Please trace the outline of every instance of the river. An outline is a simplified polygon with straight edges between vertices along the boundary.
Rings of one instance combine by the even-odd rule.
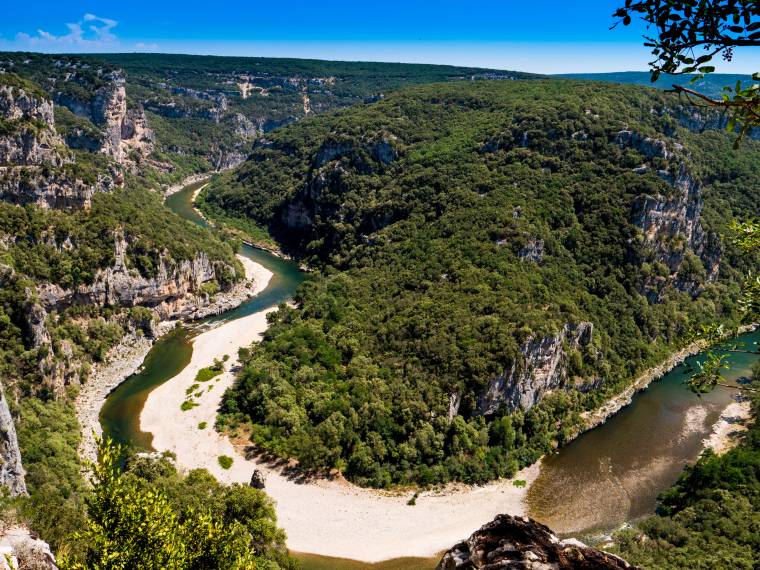
[[[657,494],[672,485],[685,464],[696,460],[703,446],[702,442],[723,410],[730,402],[734,391],[722,388],[700,398],[688,391],[683,384],[688,368],[682,364],[634,398],[633,403],[601,426],[581,436],[572,443],[544,460],[540,475],[530,489],[528,503],[530,515],[563,534],[593,538],[654,511]],[[131,444],[143,450],[151,450],[151,435],[140,431],[139,416],[148,395],[155,388],[175,376],[188,364],[192,355],[192,338],[211,323],[249,315],[290,299],[305,276],[295,263],[244,244],[241,254],[272,271],[273,276],[264,292],[222,315],[180,327],[156,342],[148,355],[140,372],[130,377],[111,394],[102,409],[100,417],[104,432],[116,441]],[[376,565],[332,559],[311,555],[295,555],[302,560],[304,570],[327,568],[389,568],[409,570],[435,567],[433,559],[400,559]],[[186,187],[166,200],[167,206],[183,218],[203,226],[208,224],[192,207],[192,195],[204,182],[200,182]],[[731,352],[732,369],[725,375],[731,381],[747,374],[757,355]],[[753,332],[739,338],[756,351],[760,332]],[[687,366],[702,357],[687,359]]]
[[[112,392],[101,410],[100,419],[104,434],[109,436],[116,442],[132,445],[141,450],[151,450],[151,435],[140,431],[140,413],[148,395],[153,389],[175,376],[188,364],[192,355],[192,338],[211,323],[221,320],[230,320],[253,314],[292,298],[297,288],[307,275],[299,269],[298,264],[244,244],[240,253],[271,271],[273,275],[266,289],[231,311],[180,327],[158,340],[151,349],[140,372],[130,377]],[[207,223],[192,206],[192,195],[204,182],[189,185],[166,199],[167,206],[180,216],[207,228]]]
[[[690,358],[634,397],[633,402],[601,426],[584,434],[555,454],[544,458],[540,475],[530,488],[528,502],[530,515],[546,524],[560,534],[578,536],[591,540],[621,525],[654,513],[657,495],[674,484],[685,465],[694,462],[703,448],[703,440],[710,434],[712,427],[737,391],[721,387],[699,398],[684,386],[690,370],[705,355],[698,355]],[[722,373],[729,383],[749,374],[752,363],[758,359],[757,355],[731,351],[729,358],[732,368]],[[760,330],[740,336],[730,344],[743,343],[748,350],[756,351]]]

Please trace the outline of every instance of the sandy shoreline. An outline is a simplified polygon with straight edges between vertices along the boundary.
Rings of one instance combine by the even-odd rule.
[[[171,319],[160,322],[155,328],[154,335],[150,337],[136,333],[128,334],[114,347],[109,351],[104,363],[94,365],[89,379],[82,385],[75,401],[75,408],[82,436],[79,448],[80,457],[89,461],[94,461],[96,457],[95,437],[103,435],[99,419],[100,410],[112,390],[140,369],[145,358],[155,342],[176,327],[180,320]],[[247,299],[259,293],[267,286],[272,274],[266,269],[243,256],[237,255],[246,273],[246,283],[242,283],[227,294],[219,294],[216,300],[204,305],[193,306],[190,318],[200,318],[232,309]]]
[[[288,534],[288,547],[295,551],[373,562],[405,556],[424,557],[432,556],[462,539],[500,513],[527,515],[527,491],[540,472],[540,462],[520,472],[516,478],[527,481],[525,487],[517,487],[510,481],[497,481],[478,487],[451,485],[442,490],[421,492],[414,506],[407,505],[411,492],[401,495],[357,487],[341,480],[320,480],[304,484],[260,459],[246,460],[240,448],[213,429],[222,394],[234,381],[237,350],[259,339],[267,328],[266,315],[272,308],[226,323],[196,338],[191,362],[184,371],[152,392],[141,415],[141,430],[153,433],[153,445],[157,450],[174,452],[180,469],[205,468],[222,482],[248,484],[254,468],[266,473],[266,491],[275,501],[279,524]],[[705,348],[699,341],[672,355],[662,363],[643,374],[627,389],[595,414],[596,426],[628,403],[634,394],[693,354]],[[180,411],[186,389],[192,385],[197,371],[226,355],[230,356],[223,374],[210,382],[196,400],[199,405],[187,411]],[[223,455],[235,458],[232,467],[225,471],[217,460]]]
[[[164,197],[168,197],[182,190],[188,186],[211,178],[215,172],[205,172],[207,173],[202,173],[191,175],[172,185],[166,187],[163,191]]]
[[[636,393],[646,389],[651,383],[659,379],[682,363],[689,357],[695,355],[709,347],[709,343],[705,340],[697,340],[671,355],[658,365],[646,370],[621,392],[593,411],[584,413],[583,418],[585,422],[584,428],[570,438],[568,442],[585,432],[599,426],[622,409],[630,404]],[[743,334],[757,329],[758,324],[752,324],[739,327],[737,334]],[[729,338],[732,333],[727,333],[724,338]]]
[[[736,401],[728,405],[723,411],[719,419],[713,426],[712,432],[703,442],[706,449],[711,449],[717,454],[722,454],[735,447],[738,442],[738,436],[743,432],[747,430],[746,423],[751,417],[751,403],[745,400],[743,401]]]
[[[89,379],[82,385],[75,401],[75,406],[82,437],[79,448],[79,455],[85,461],[95,461],[97,448],[94,438],[102,436],[102,429],[99,419],[100,411],[110,392],[130,376],[138,371],[156,339],[173,329],[178,321],[165,321],[159,325],[155,338],[150,338],[143,335],[132,334],[128,335],[110,351],[104,364],[94,366]]]
[[[320,480],[309,484],[299,483],[259,460],[246,461],[226,436],[221,435],[213,429],[220,400],[225,389],[233,384],[238,349],[258,340],[267,327],[266,315],[272,308],[228,322],[195,337],[191,362],[181,373],[150,393],[140,418],[141,431],[153,433],[153,447],[160,451],[168,450],[176,453],[178,466],[183,469],[206,468],[222,482],[247,484],[255,467],[265,472],[267,477],[266,492],[276,501],[278,522],[288,535],[288,545],[292,550],[372,562],[403,556],[432,556],[463,538],[499,513],[525,514],[527,489],[540,472],[540,464],[535,464],[515,477],[526,481],[526,487],[517,487],[510,481],[497,481],[481,487],[451,486],[444,491],[421,492],[414,506],[407,505],[411,492],[401,495],[360,488],[343,481]],[[187,388],[193,384],[197,370],[229,354],[224,373],[203,385],[203,394],[194,400],[200,405],[187,411],[180,410]],[[222,469],[217,461],[220,455],[234,457],[234,463],[229,470]],[[266,270],[248,259],[247,269],[255,275]],[[206,423],[205,429],[198,429],[202,422]]]

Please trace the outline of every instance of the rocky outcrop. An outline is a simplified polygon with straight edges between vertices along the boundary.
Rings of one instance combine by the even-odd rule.
[[[109,191],[122,182],[122,174],[113,170],[98,173],[95,180],[86,183],[78,178],[71,166],[72,160],[65,155],[63,139],[56,132],[52,102],[37,89],[24,83],[4,85],[0,80],[0,133],[0,199],[19,204],[34,203],[43,207],[58,208],[76,208],[89,207],[93,195],[100,191]]]
[[[648,159],[652,159],[658,157],[667,159],[673,156],[673,152],[665,141],[644,136],[637,132],[629,130],[620,130],[615,137],[615,142],[622,148],[631,148],[637,151]],[[681,145],[677,145],[680,150]]]
[[[240,138],[246,140],[253,140],[259,135],[260,129],[259,127],[241,113],[237,113],[232,117],[235,125],[235,134]]]
[[[527,517],[517,517],[509,515],[498,515],[493,521],[483,526],[466,540],[458,544],[446,552],[436,568],[438,570],[522,570],[630,570],[635,568],[619,557],[588,546],[574,539],[561,540],[551,532],[549,528]]]
[[[265,488],[266,478],[264,473],[260,469],[255,469],[252,474],[251,479],[249,485],[254,488],[262,490]]]
[[[26,291],[28,307],[26,313],[26,317],[31,339],[31,348],[36,350],[38,356],[37,361],[39,372],[45,386],[49,387],[56,395],[61,395],[67,386],[78,383],[80,379],[81,367],[74,357],[74,351],[70,342],[64,339],[59,342],[57,347],[54,347],[47,326],[47,320],[48,314],[44,307],[35,299],[35,293],[31,290]]]
[[[713,110],[690,105],[679,105],[672,109],[665,109],[676,118],[681,126],[693,132],[700,133],[710,130],[718,130],[725,131],[727,127],[729,118],[727,113],[717,109]],[[755,140],[760,140],[760,128],[755,127],[749,130],[746,136]]]
[[[97,89],[90,101],[82,101],[67,94],[59,93],[55,96],[56,103],[66,107],[75,114],[86,118],[103,130],[103,135],[98,151],[108,155],[120,164],[130,163],[130,152],[137,152],[141,157],[146,157],[153,151],[154,139],[153,131],[148,127],[143,107],[128,110],[127,105],[124,73],[119,69],[104,75],[105,85]]]
[[[544,250],[544,240],[536,238],[529,238],[525,246],[518,251],[518,257],[524,261],[532,261],[537,263],[542,262]]]
[[[479,413],[485,415],[493,414],[504,407],[511,411],[520,408],[527,410],[538,403],[548,392],[565,386],[568,382],[567,357],[566,349],[581,349],[591,343],[593,332],[593,325],[589,321],[576,324],[567,324],[556,334],[526,340],[520,348],[520,353],[507,373],[493,378],[479,397],[477,407]]]
[[[11,496],[26,495],[25,472],[23,467],[14,423],[5,395],[3,387],[0,383],[0,485],[6,487]]]
[[[122,232],[118,229],[114,234],[114,263],[111,267],[98,271],[92,283],[80,285],[75,289],[65,289],[53,284],[45,284],[38,286],[37,294],[43,306],[49,310],[60,310],[71,305],[124,306],[129,307],[139,305],[156,308],[161,318],[183,316],[183,307],[187,302],[191,307],[195,301],[191,298],[200,293],[201,285],[215,278],[215,268],[205,253],[201,252],[193,260],[184,260],[174,264],[165,254],[161,254],[155,276],[146,277],[128,266],[126,255],[128,244]]]
[[[212,106],[200,105],[188,105],[173,97],[165,98],[154,98],[144,101],[145,108],[151,112],[167,118],[182,118],[193,117],[209,119],[218,124],[222,119],[229,107],[227,96],[223,93],[198,91],[193,89],[176,87],[171,90],[174,95],[180,95],[199,100],[212,102]]]
[[[94,195],[99,192],[109,192],[123,182],[122,173],[115,170],[108,172],[99,172],[94,183],[86,183],[65,172],[49,170],[43,167],[0,167],[0,199],[17,204],[33,203],[42,207],[60,209],[72,209],[89,208]]]
[[[703,206],[701,184],[691,174],[686,165],[682,164],[675,175],[667,171],[660,172],[660,176],[667,181],[673,191],[667,195],[642,195],[633,203],[632,222],[643,231],[644,245],[653,255],[655,260],[665,265],[670,273],[669,277],[658,283],[655,277],[644,284],[650,300],[657,300],[666,284],[673,284],[681,290],[697,295],[701,289],[701,281],[714,281],[718,275],[722,253],[720,241],[716,235],[706,233],[701,224],[701,214]],[[685,264],[690,251],[700,260],[704,268],[704,273]]]
[[[130,152],[136,152],[142,157],[147,157],[152,153],[155,143],[155,136],[153,131],[149,128],[143,106],[135,109],[128,109],[121,123],[121,139],[122,149],[128,157]]]
[[[64,142],[56,133],[52,101],[24,86],[6,85],[0,79],[0,142],[0,166],[59,166],[64,162],[59,152]]]
[[[43,541],[34,533],[24,526],[11,526],[0,531],[0,570],[57,570],[56,561],[49,544]]]
[[[358,145],[352,141],[341,142],[328,140],[321,145],[316,154],[314,161],[314,167],[319,168],[331,161],[344,157],[349,157],[355,165],[361,169],[370,166],[364,164],[361,154],[365,153],[375,161],[384,165],[388,165],[396,159],[398,154],[389,138],[382,137],[376,140],[371,139],[362,141]]]
[[[626,129],[615,134],[614,141],[622,148],[636,150],[644,159],[644,163],[633,171],[643,175],[653,171],[671,188],[667,191],[653,195],[649,194],[638,196],[633,204],[631,217],[634,224],[642,230],[643,245],[653,260],[667,266],[668,276],[658,275],[648,276],[639,289],[652,302],[657,302],[668,286],[673,286],[694,296],[699,295],[704,281],[710,282],[717,279],[722,252],[719,238],[714,234],[706,232],[701,223],[701,214],[703,206],[701,183],[692,174],[689,167],[690,158],[682,145],[676,142],[657,139]]]
[[[228,170],[240,165],[246,160],[247,156],[241,152],[237,151],[231,151],[221,150],[215,158],[211,161],[216,171],[221,171]]]
[[[314,229],[315,220],[319,219],[324,223],[342,216],[343,203],[340,197],[351,186],[350,179],[354,172],[365,174],[378,171],[391,164],[399,156],[390,136],[382,137],[372,136],[357,141],[347,140],[325,140],[311,159],[313,166],[305,183],[292,200],[284,204],[279,216],[283,226],[289,230],[294,229],[307,233]],[[364,229],[370,232],[376,231],[392,222],[395,213],[388,211],[378,211],[371,214],[363,221]],[[261,141],[257,148],[272,146],[266,141]],[[295,149],[277,148],[284,153],[295,152]]]

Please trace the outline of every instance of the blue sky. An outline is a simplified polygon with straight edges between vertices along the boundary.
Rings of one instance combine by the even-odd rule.
[[[128,0],[120,2],[65,0],[38,0],[33,3],[7,2],[0,23],[0,50],[25,50],[51,52],[120,52],[153,51],[200,54],[305,57],[328,59],[444,63],[550,73],[593,71],[644,70],[649,59],[648,51],[641,44],[641,27],[609,29],[613,21],[610,15],[623,0],[590,0],[582,2],[559,0],[438,0],[434,2],[387,0],[380,2],[324,0],[249,1],[162,1]],[[720,67],[718,71],[744,73],[760,70],[760,53],[755,48],[737,52],[734,63]]]

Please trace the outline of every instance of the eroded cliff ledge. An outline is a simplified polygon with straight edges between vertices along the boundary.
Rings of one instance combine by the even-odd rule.
[[[527,410],[537,404],[547,392],[566,386],[569,379],[568,362],[570,351],[582,349],[590,345],[593,334],[593,324],[589,322],[583,322],[576,324],[567,323],[557,334],[528,338],[520,348],[520,354],[508,372],[492,379],[488,386],[478,399],[478,412],[485,415],[493,414],[504,406],[511,411],[520,408]]]
[[[19,204],[32,203],[49,208],[69,208],[88,207],[95,192],[111,190],[122,182],[121,173],[111,169],[95,174],[92,180],[85,181],[78,173],[71,153],[56,130],[53,104],[47,95],[36,86],[12,74],[2,73],[0,77],[0,199]]]

